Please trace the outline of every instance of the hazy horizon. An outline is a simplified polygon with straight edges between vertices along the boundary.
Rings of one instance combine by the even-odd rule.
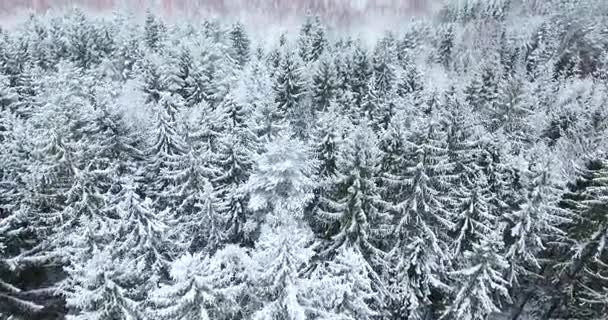
[[[317,14],[333,24],[343,26],[348,25],[372,24],[381,17],[384,25],[388,21],[404,17],[425,14],[432,10],[432,3],[437,1],[423,0],[301,0],[297,1],[283,0],[2,0],[0,4],[0,16],[11,17],[11,24],[33,11],[39,13],[57,12],[72,7],[81,7],[93,12],[104,13],[119,10],[127,10],[137,14],[150,10],[169,20],[179,17],[196,17],[217,16],[243,20],[250,23],[259,24],[284,24],[310,13]]]

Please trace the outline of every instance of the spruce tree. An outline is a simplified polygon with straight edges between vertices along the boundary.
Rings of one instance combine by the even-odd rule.
[[[381,314],[374,310],[371,302],[376,298],[372,282],[367,275],[366,262],[362,255],[353,248],[343,248],[334,259],[325,263],[314,271],[312,275],[303,284],[304,289],[301,295],[303,303],[306,307],[306,314],[310,317],[325,319],[332,319],[336,318],[348,320],[363,319],[373,319]]]
[[[240,67],[243,67],[250,59],[250,50],[251,42],[245,30],[244,26],[240,23],[235,23],[232,27],[229,34],[231,42],[233,53],[233,58]]]
[[[432,119],[420,119],[417,126],[412,128],[405,141],[409,161],[399,164],[399,170],[385,176],[386,183],[398,190],[401,196],[392,203],[391,211],[395,216],[396,225],[393,232],[396,237],[389,254],[393,311],[394,316],[420,318],[431,315],[438,310],[433,310],[431,296],[447,289],[444,278],[449,256],[447,231],[453,227],[450,217],[446,194],[447,189],[451,184],[451,166],[448,156],[445,135],[438,123]]]
[[[336,70],[328,55],[323,55],[319,60],[316,71],[312,79],[312,87],[311,91],[314,107],[313,107],[316,112],[324,112],[328,110],[333,99],[336,94],[337,87]]]
[[[600,158],[589,160],[577,171],[578,175],[573,183],[569,184],[569,190],[564,195],[559,206],[570,213],[571,221],[562,225],[562,229],[566,232],[566,236],[556,241],[552,247],[555,253],[557,272],[551,275],[550,298],[544,300],[546,306],[541,315],[546,318],[555,317],[578,317],[601,318],[606,307],[605,293],[607,285],[603,274],[605,270],[606,252],[603,245],[606,237],[605,211],[606,167],[605,160]]]
[[[501,248],[500,234],[493,233],[483,240],[473,245],[472,250],[464,253],[468,265],[461,269],[450,273],[450,276],[455,278],[456,293],[453,300],[441,319],[487,319],[501,312],[502,301],[510,302],[508,286],[508,281],[504,279],[503,275],[510,263],[500,254]]]
[[[302,72],[300,60],[295,55],[288,53],[281,61],[273,89],[275,93],[275,101],[279,110],[288,121],[292,127],[293,132],[298,138],[306,138],[310,120],[312,116],[312,111],[308,102],[304,98],[306,88]]]
[[[152,12],[148,11],[146,14],[144,29],[144,40],[147,46],[150,50],[155,51],[159,49],[164,37],[165,27]]]
[[[321,260],[330,260],[345,248],[352,248],[357,252],[361,253],[366,262],[365,269],[374,289],[380,294],[374,302],[375,307],[380,307],[383,303],[382,298],[386,292],[378,271],[385,267],[384,259],[385,253],[381,248],[387,232],[386,223],[386,216],[382,214],[382,203],[376,181],[378,175],[380,156],[375,135],[368,126],[361,125],[352,130],[339,150],[338,164],[339,170],[332,189],[322,200],[316,214],[327,225],[328,240],[320,243],[318,255]]]
[[[440,29],[437,51],[438,51],[438,63],[448,70],[450,70],[453,58],[453,50],[455,37],[454,32],[454,27],[450,24]]]
[[[138,186],[133,182],[131,177],[124,177],[120,192],[113,197],[104,212],[111,224],[106,228],[105,243],[88,250],[89,259],[72,264],[66,269],[70,277],[70,291],[66,302],[74,311],[74,319],[104,318],[127,319],[142,319],[149,292],[164,278],[169,259],[170,247],[164,235],[167,227],[153,210],[150,199],[143,200],[137,193]]]
[[[261,267],[256,280],[265,305],[253,315],[254,319],[280,318],[289,319],[305,319],[305,311],[298,297],[299,280],[298,273],[300,266],[307,263],[312,255],[312,250],[306,246],[312,239],[312,233],[307,225],[303,224],[301,220],[304,208],[312,198],[315,186],[313,174],[315,169],[306,146],[297,141],[290,140],[289,133],[266,146],[266,152],[258,157],[255,168],[245,187],[250,195],[249,207],[263,216],[259,219],[264,221],[259,240],[256,244],[257,251],[255,258]]]
[[[562,237],[564,233],[559,226],[569,221],[567,213],[557,206],[561,195],[561,189],[556,181],[554,170],[556,164],[546,157],[546,148],[541,145],[530,153],[529,166],[528,170],[525,174],[527,185],[524,200],[519,209],[507,215],[510,225],[510,234],[513,240],[508,245],[507,256],[512,262],[514,277],[526,272],[532,272],[541,268],[541,256],[548,243]]]

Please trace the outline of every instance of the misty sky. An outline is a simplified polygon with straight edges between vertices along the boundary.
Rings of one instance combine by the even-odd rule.
[[[27,8],[42,11],[49,9],[69,7],[75,5],[83,6],[95,10],[110,10],[123,7],[142,12],[151,7],[167,16],[171,16],[186,12],[229,14],[244,10],[268,13],[275,15],[300,14],[310,11],[337,18],[342,18],[356,16],[363,13],[380,12],[387,14],[404,14],[422,12],[428,9],[428,0],[0,0],[0,13],[14,12],[16,8]]]

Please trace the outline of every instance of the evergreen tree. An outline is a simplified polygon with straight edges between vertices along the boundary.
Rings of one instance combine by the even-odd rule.
[[[454,27],[450,24],[446,25],[440,30],[438,46],[437,48],[438,52],[438,62],[442,65],[448,70],[450,70],[453,58],[454,38],[455,38],[454,31]]]
[[[147,46],[150,50],[155,51],[160,48],[164,37],[165,27],[152,12],[148,11],[146,15],[145,23],[144,28],[144,40]]]
[[[67,271],[70,276],[70,292],[66,302],[75,312],[74,319],[106,318],[125,319],[144,319],[143,313],[148,294],[164,276],[169,259],[168,253],[170,249],[164,235],[167,227],[153,210],[150,199],[142,200],[136,192],[137,186],[129,178],[125,178],[120,191],[111,201],[104,214],[114,222],[107,228],[106,245],[92,248],[88,252],[90,259],[67,267]]]
[[[253,231],[248,220],[249,213],[247,209],[247,195],[243,192],[242,187],[245,183],[250,175],[253,164],[253,158],[255,151],[247,141],[233,133],[233,134],[228,133],[220,138],[215,161],[217,167],[221,170],[219,175],[213,178],[212,182],[219,193],[218,195],[222,202],[221,207],[223,208],[222,215],[228,219],[227,226],[227,235],[232,243],[251,244]]]
[[[382,213],[380,193],[376,184],[379,166],[379,153],[376,136],[368,127],[362,125],[353,129],[347,137],[339,152],[338,164],[339,170],[331,192],[323,199],[317,214],[327,225],[327,234],[331,237],[324,243],[322,242],[321,249],[318,254],[320,258],[330,260],[341,250],[351,247],[362,254],[366,262],[365,269],[374,289],[380,293],[374,302],[380,308],[385,290],[377,270],[384,267],[384,259],[385,254],[380,248],[387,232],[386,224],[386,218]]]
[[[30,136],[31,128],[13,114],[5,110],[0,113],[0,160],[3,164],[0,174],[0,191],[4,195],[0,201],[0,317],[9,317],[28,318],[60,312],[60,299],[56,296],[57,288],[55,283],[46,279],[49,272],[56,272],[57,254],[49,252],[46,237],[53,235],[52,215],[50,221],[38,215],[38,203],[33,174],[30,170],[29,154],[34,146]],[[34,279],[31,274],[39,274]]]
[[[585,167],[578,170],[577,180],[569,185],[569,192],[565,193],[560,206],[568,211],[572,219],[561,227],[567,234],[551,248],[555,251],[557,273],[552,275],[550,298],[543,301],[547,307],[542,312],[543,317],[576,317],[601,318],[606,307],[605,293],[607,285],[604,276],[605,270],[606,252],[602,244],[606,237],[605,214],[606,165],[604,159],[593,159],[585,163]]]
[[[317,112],[325,112],[329,109],[330,105],[336,94],[337,81],[335,68],[331,61],[327,55],[323,55],[320,59],[315,73],[312,79],[312,98],[314,105],[314,110]]]
[[[361,109],[363,105],[363,101],[364,97],[369,91],[370,80],[372,76],[372,68],[368,53],[359,42],[354,49],[352,57],[352,64],[347,72],[349,73],[348,87],[354,96],[355,108]]]
[[[307,16],[306,20],[300,29],[298,37],[298,50],[301,59],[306,63],[317,61],[327,46],[326,32],[324,27],[321,23],[319,16]]]
[[[366,262],[362,255],[353,248],[343,248],[333,260],[325,263],[317,269],[303,285],[302,299],[306,307],[306,314],[310,317],[322,319],[372,319],[380,314],[374,310],[371,302],[376,298],[372,283],[367,275]]]
[[[416,95],[421,93],[424,89],[424,85],[421,72],[418,69],[413,61],[411,61],[411,58],[405,58],[402,63],[403,69],[397,81],[397,92],[401,97],[405,97],[411,95]]]
[[[511,226],[511,235],[514,241],[508,246],[507,256],[511,261],[514,268],[514,277],[528,270],[533,271],[541,268],[540,257],[548,242],[558,239],[564,235],[559,226],[569,220],[567,214],[557,206],[561,193],[559,186],[555,180],[555,174],[552,174],[555,164],[547,158],[545,148],[540,146],[530,153],[529,170],[526,174],[528,185],[525,196],[525,201],[519,209],[508,215]]]
[[[308,146],[301,142],[290,138],[285,134],[267,145],[263,154],[257,157],[256,165],[244,188],[250,193],[250,208],[257,211],[264,210],[285,210],[296,213],[301,216],[303,208],[310,202],[313,196],[313,191],[316,187],[315,179],[316,163],[312,158]]]
[[[243,67],[250,59],[250,41],[248,36],[243,25],[239,23],[235,23],[232,27],[229,34],[232,44],[233,54],[233,58],[240,67]]]
[[[155,305],[155,310],[151,312],[155,318],[162,319],[210,319],[208,310],[216,300],[216,295],[210,273],[211,265],[208,257],[203,258],[200,254],[186,254],[172,263],[170,275],[174,283],[170,285],[163,285],[153,293],[152,301]]]
[[[451,304],[442,317],[442,319],[487,319],[501,312],[502,300],[509,301],[508,281],[503,278],[504,271],[508,268],[509,264],[505,258],[499,254],[501,244],[498,235],[495,233],[487,238],[473,245],[472,251],[465,251],[465,259],[469,265],[463,269],[450,273],[452,277],[456,278],[456,287],[459,288]]]
[[[155,123],[155,132],[154,139],[151,143],[147,152],[148,162],[145,173],[146,185],[147,194],[152,197],[156,202],[155,207],[161,211],[167,208],[177,206],[174,186],[176,185],[176,175],[183,165],[184,157],[187,151],[187,147],[179,130],[177,123],[177,116],[180,106],[180,100],[173,96],[165,94],[161,99],[160,104],[157,106]]]
[[[292,54],[287,53],[281,61],[276,79],[274,84],[275,100],[279,110],[289,122],[295,135],[301,138],[306,137],[312,110],[304,98],[306,88],[302,74],[300,60]]]
[[[400,196],[392,205],[396,223],[393,233],[396,237],[395,242],[388,255],[390,263],[391,287],[395,316],[402,317],[422,318],[433,315],[431,295],[438,291],[446,290],[446,285],[443,281],[449,255],[446,230],[450,230],[454,226],[449,219],[448,203],[445,194],[451,184],[451,165],[448,158],[445,136],[438,124],[431,119],[420,119],[417,127],[413,127],[405,140],[409,162],[399,164],[399,170],[392,174],[386,174],[385,181],[399,190]]]
[[[262,308],[254,313],[252,319],[278,319],[301,320],[306,319],[305,308],[297,295],[301,280],[298,277],[298,269],[302,264],[306,264],[312,255],[312,251],[306,248],[306,244],[310,241],[312,234],[304,227],[298,226],[296,221],[284,212],[274,212],[281,218],[281,225],[273,227],[267,224],[261,229],[261,236],[256,246],[257,251],[254,259],[259,262],[260,267],[255,279],[255,283],[263,302]]]
[[[395,85],[396,80],[395,61],[396,56],[395,51],[395,40],[392,34],[388,34],[378,42],[372,56],[372,67],[375,80],[374,86],[378,90],[379,94],[383,96],[392,91]]]
[[[67,32],[68,39],[68,50],[72,61],[79,67],[83,69],[87,69],[96,64],[100,63],[101,59],[104,54],[100,47],[103,43],[103,36],[93,23],[87,20],[84,12],[78,10],[69,15],[72,24]]]

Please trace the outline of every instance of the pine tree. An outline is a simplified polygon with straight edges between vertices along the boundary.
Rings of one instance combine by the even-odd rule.
[[[393,34],[388,34],[378,42],[374,50],[372,58],[372,67],[375,80],[374,86],[382,97],[383,96],[392,91],[395,86],[396,80],[395,60],[396,56],[395,51],[395,40]]]
[[[68,42],[68,50],[72,61],[79,67],[83,69],[87,69],[94,65],[100,63],[103,53],[100,47],[102,44],[102,35],[96,26],[91,22],[87,20],[85,13],[79,10],[77,10],[69,15],[69,19],[72,20],[70,28],[67,32]]]
[[[154,136],[147,153],[147,163],[145,174],[147,194],[152,197],[156,202],[155,207],[161,211],[176,205],[176,195],[174,194],[175,176],[183,164],[184,156],[187,151],[187,147],[179,130],[177,122],[178,113],[181,106],[181,100],[172,95],[164,94],[161,99],[155,111],[156,117],[154,122],[155,128]]]
[[[312,110],[310,108],[307,101],[303,100],[306,88],[302,74],[300,60],[292,54],[287,53],[281,61],[276,79],[274,84],[275,100],[279,110],[289,122],[295,136],[302,138],[306,137]]]
[[[45,279],[47,273],[56,271],[53,266],[57,261],[57,255],[49,252],[46,237],[53,235],[52,229],[54,225],[38,214],[37,201],[33,176],[30,170],[29,155],[34,146],[30,135],[32,128],[6,109],[0,113],[0,161],[4,164],[0,170],[0,191],[4,195],[0,201],[0,317],[14,317],[28,318],[59,311],[59,299],[56,294],[57,290],[56,284]],[[35,280],[30,276],[35,272],[39,275]]]
[[[247,121],[247,125],[255,134],[260,142],[273,140],[286,127],[285,123],[284,116],[275,102],[273,95],[273,83],[264,61],[260,58],[255,58],[244,71],[244,75],[239,81],[235,90],[235,97],[238,102],[246,105],[251,113],[251,117]]]
[[[322,260],[330,260],[341,250],[351,247],[362,254],[366,262],[365,268],[373,286],[380,294],[374,302],[377,307],[382,305],[382,298],[385,290],[377,270],[384,267],[384,259],[385,254],[380,248],[383,244],[387,231],[385,226],[386,218],[382,213],[380,194],[376,184],[378,173],[380,156],[375,135],[368,126],[362,125],[353,129],[339,149],[338,167],[339,171],[331,191],[323,199],[316,213],[321,221],[325,221],[328,240],[321,243],[318,255]]]
[[[448,70],[450,70],[453,58],[453,50],[455,37],[454,32],[454,27],[450,24],[446,25],[440,30],[438,48],[438,62]]]
[[[494,72],[491,67],[484,67],[480,74],[472,80],[471,84],[465,89],[466,100],[473,108],[476,111],[487,117],[495,111],[498,98],[498,79],[495,78]]]
[[[15,89],[11,87],[9,81],[8,77],[4,76],[0,76],[0,110],[4,112],[10,111],[14,112],[18,102],[19,96]]]
[[[142,63],[142,69],[143,69],[141,74],[142,90],[146,95],[146,103],[157,103],[160,101],[162,93],[165,89],[162,82],[161,77],[162,77],[161,73],[160,68],[156,62],[151,59],[145,59]]]
[[[234,246],[229,246],[210,256],[203,256],[199,254],[186,254],[173,262],[170,273],[172,279],[171,283],[162,285],[153,292],[151,299],[153,307],[149,311],[150,316],[159,319],[228,319],[242,316],[245,311],[243,306],[239,304],[239,300],[247,293],[243,285],[248,281],[252,273],[251,267],[255,265],[249,256],[247,250]]]
[[[498,230],[500,217],[498,212],[492,208],[492,203],[496,203],[498,195],[492,192],[483,164],[484,155],[483,144],[484,136],[488,134],[481,126],[468,105],[459,100],[455,88],[451,88],[445,95],[444,124],[446,132],[448,159],[452,166],[451,170],[453,186],[450,191],[450,199],[449,208],[451,212],[454,228],[450,233],[453,239],[451,247],[454,261],[459,261],[464,250],[472,251],[472,246]]]
[[[453,301],[445,312],[441,319],[487,319],[501,312],[501,301],[509,301],[508,281],[502,277],[509,264],[505,258],[500,255],[501,247],[501,242],[498,234],[495,233],[487,238],[473,245],[472,251],[465,251],[465,260],[469,264],[464,268],[449,274],[456,279],[455,285],[458,289]]]
[[[373,74],[370,60],[367,52],[359,42],[354,49],[352,57],[352,64],[347,72],[349,73],[348,85],[354,96],[355,100],[354,108],[362,108],[364,97],[369,91],[370,80]]]
[[[326,50],[328,46],[327,32],[325,28],[322,24],[319,17],[315,16],[314,25],[312,32],[311,39],[311,49],[310,56],[313,61],[317,61]]]
[[[584,167],[578,170],[578,175],[575,182],[569,184],[569,192],[564,194],[560,207],[568,211],[572,220],[561,227],[567,235],[552,245],[555,255],[557,272],[551,275],[550,299],[546,304],[546,309],[542,310],[542,316],[549,318],[558,316],[573,317],[602,318],[606,305],[605,294],[607,285],[605,279],[605,263],[607,255],[603,245],[606,237],[605,209],[606,169],[606,161],[600,158],[587,161]]]
[[[528,184],[525,196],[525,201],[520,208],[507,216],[510,223],[512,242],[508,244],[507,256],[512,262],[514,268],[512,277],[516,277],[520,274],[530,271],[541,269],[540,257],[548,242],[555,240],[563,236],[563,232],[559,226],[569,220],[566,213],[558,207],[561,192],[553,172],[555,165],[546,155],[546,149],[540,145],[530,153],[529,166],[526,176]]]
[[[247,196],[242,189],[250,174],[253,166],[253,158],[255,150],[248,141],[236,135],[235,132],[229,132],[219,139],[218,144],[217,153],[215,159],[215,165],[221,170],[219,175],[213,178],[212,183],[219,192],[218,197],[223,200],[221,206],[223,209],[222,214],[228,219],[227,226],[227,230],[228,240],[233,243],[251,244],[253,231],[249,222],[247,221],[250,214],[247,209]]]
[[[312,235],[310,231],[303,226],[299,226],[293,217],[289,219],[286,212],[275,212],[278,216],[282,217],[280,226],[272,227],[267,223],[261,230],[261,236],[256,245],[256,254],[254,258],[259,264],[259,271],[255,278],[255,284],[258,290],[258,295],[262,298],[263,304],[262,308],[254,313],[252,319],[277,319],[306,320],[305,309],[298,295],[298,290],[301,281],[298,277],[298,270],[301,265],[306,264],[312,255],[312,250],[306,248],[306,244],[310,241]]]
[[[74,319],[106,318],[125,319],[136,319],[143,318],[143,313],[148,294],[162,278],[168,264],[170,248],[164,236],[166,226],[153,210],[150,199],[142,200],[136,192],[137,185],[127,176],[122,183],[121,190],[111,201],[108,207],[104,209],[106,217],[115,221],[107,230],[106,245],[88,251],[91,258],[71,265],[66,269],[70,277],[70,291],[66,302],[75,312]]]
[[[431,297],[435,292],[447,290],[443,279],[447,264],[446,260],[449,256],[446,230],[452,229],[453,225],[449,218],[449,214],[445,192],[450,184],[451,165],[448,158],[445,134],[433,119],[420,119],[418,127],[413,127],[404,142],[411,162],[399,164],[399,170],[385,176],[386,183],[397,189],[401,196],[391,205],[397,222],[394,230],[395,242],[387,257],[390,262],[391,287],[395,316],[418,318],[432,315]]]
[[[254,258],[260,265],[256,281],[264,306],[253,315],[254,319],[280,318],[287,319],[305,319],[304,309],[299,300],[298,295],[299,282],[298,273],[300,266],[306,264],[312,255],[312,250],[306,247],[311,242],[312,234],[308,226],[302,223],[301,219],[304,208],[312,198],[312,192],[315,187],[313,174],[315,169],[306,146],[301,142],[290,140],[288,133],[266,146],[266,152],[258,157],[254,171],[244,187],[250,195],[249,207],[262,215],[259,219],[264,221],[259,240],[256,244],[257,251]]]
[[[337,176],[340,170],[339,166],[340,148],[348,128],[347,119],[336,110],[334,105],[327,112],[323,113],[318,121],[313,133],[312,145],[319,161],[319,177],[331,180]]]
[[[366,262],[361,253],[352,248],[342,248],[333,260],[326,262],[315,271],[303,284],[304,291],[301,295],[308,316],[323,319],[346,319],[350,320],[361,319],[372,319],[380,314],[373,309],[371,302],[376,298],[372,283],[367,275]]]
[[[301,27],[298,37],[298,51],[301,59],[306,63],[317,61],[325,49],[327,45],[326,32],[324,27],[321,23],[319,16],[308,16]]]
[[[250,41],[244,27],[241,23],[237,23],[232,26],[229,34],[232,44],[233,54],[233,58],[240,67],[243,67],[250,59]]]
[[[518,141],[522,141],[526,139],[522,136],[528,136],[531,129],[525,122],[525,118],[534,112],[531,105],[531,99],[521,79],[515,78],[509,78],[501,82],[498,91],[498,95],[496,104],[491,116],[492,120],[490,130],[494,131],[500,128],[507,134]]]
[[[404,97],[412,95],[417,95],[421,93],[424,89],[424,85],[421,72],[417,68],[415,63],[409,58],[404,58],[402,63],[403,69],[397,81],[397,92],[399,96]]]
[[[152,12],[148,11],[146,15],[145,23],[144,28],[144,40],[147,46],[150,50],[155,51],[159,49],[164,38],[165,26],[157,18]]]
[[[316,164],[307,145],[299,141],[290,138],[285,134],[267,145],[264,153],[257,157],[255,168],[244,188],[250,195],[250,201],[249,206],[252,210],[261,211],[285,210],[301,216],[303,208],[310,202],[313,196],[313,191],[316,187],[315,178]]]
[[[311,16],[307,16],[306,20],[305,20],[300,29],[297,41],[298,43],[298,52],[301,59],[306,63],[310,62],[312,60],[311,49],[311,35],[313,31],[313,22]]]
[[[208,256],[204,258],[199,254],[186,254],[172,263],[170,274],[174,284],[162,286],[154,292],[152,299],[154,302],[156,311],[151,312],[160,319],[209,319],[209,315],[208,308],[214,303],[216,298],[209,274],[210,264]]]
[[[324,112],[328,110],[333,99],[336,94],[337,87],[336,70],[328,55],[323,55],[319,60],[316,71],[312,79],[312,98],[314,105],[314,110],[317,112]]]

